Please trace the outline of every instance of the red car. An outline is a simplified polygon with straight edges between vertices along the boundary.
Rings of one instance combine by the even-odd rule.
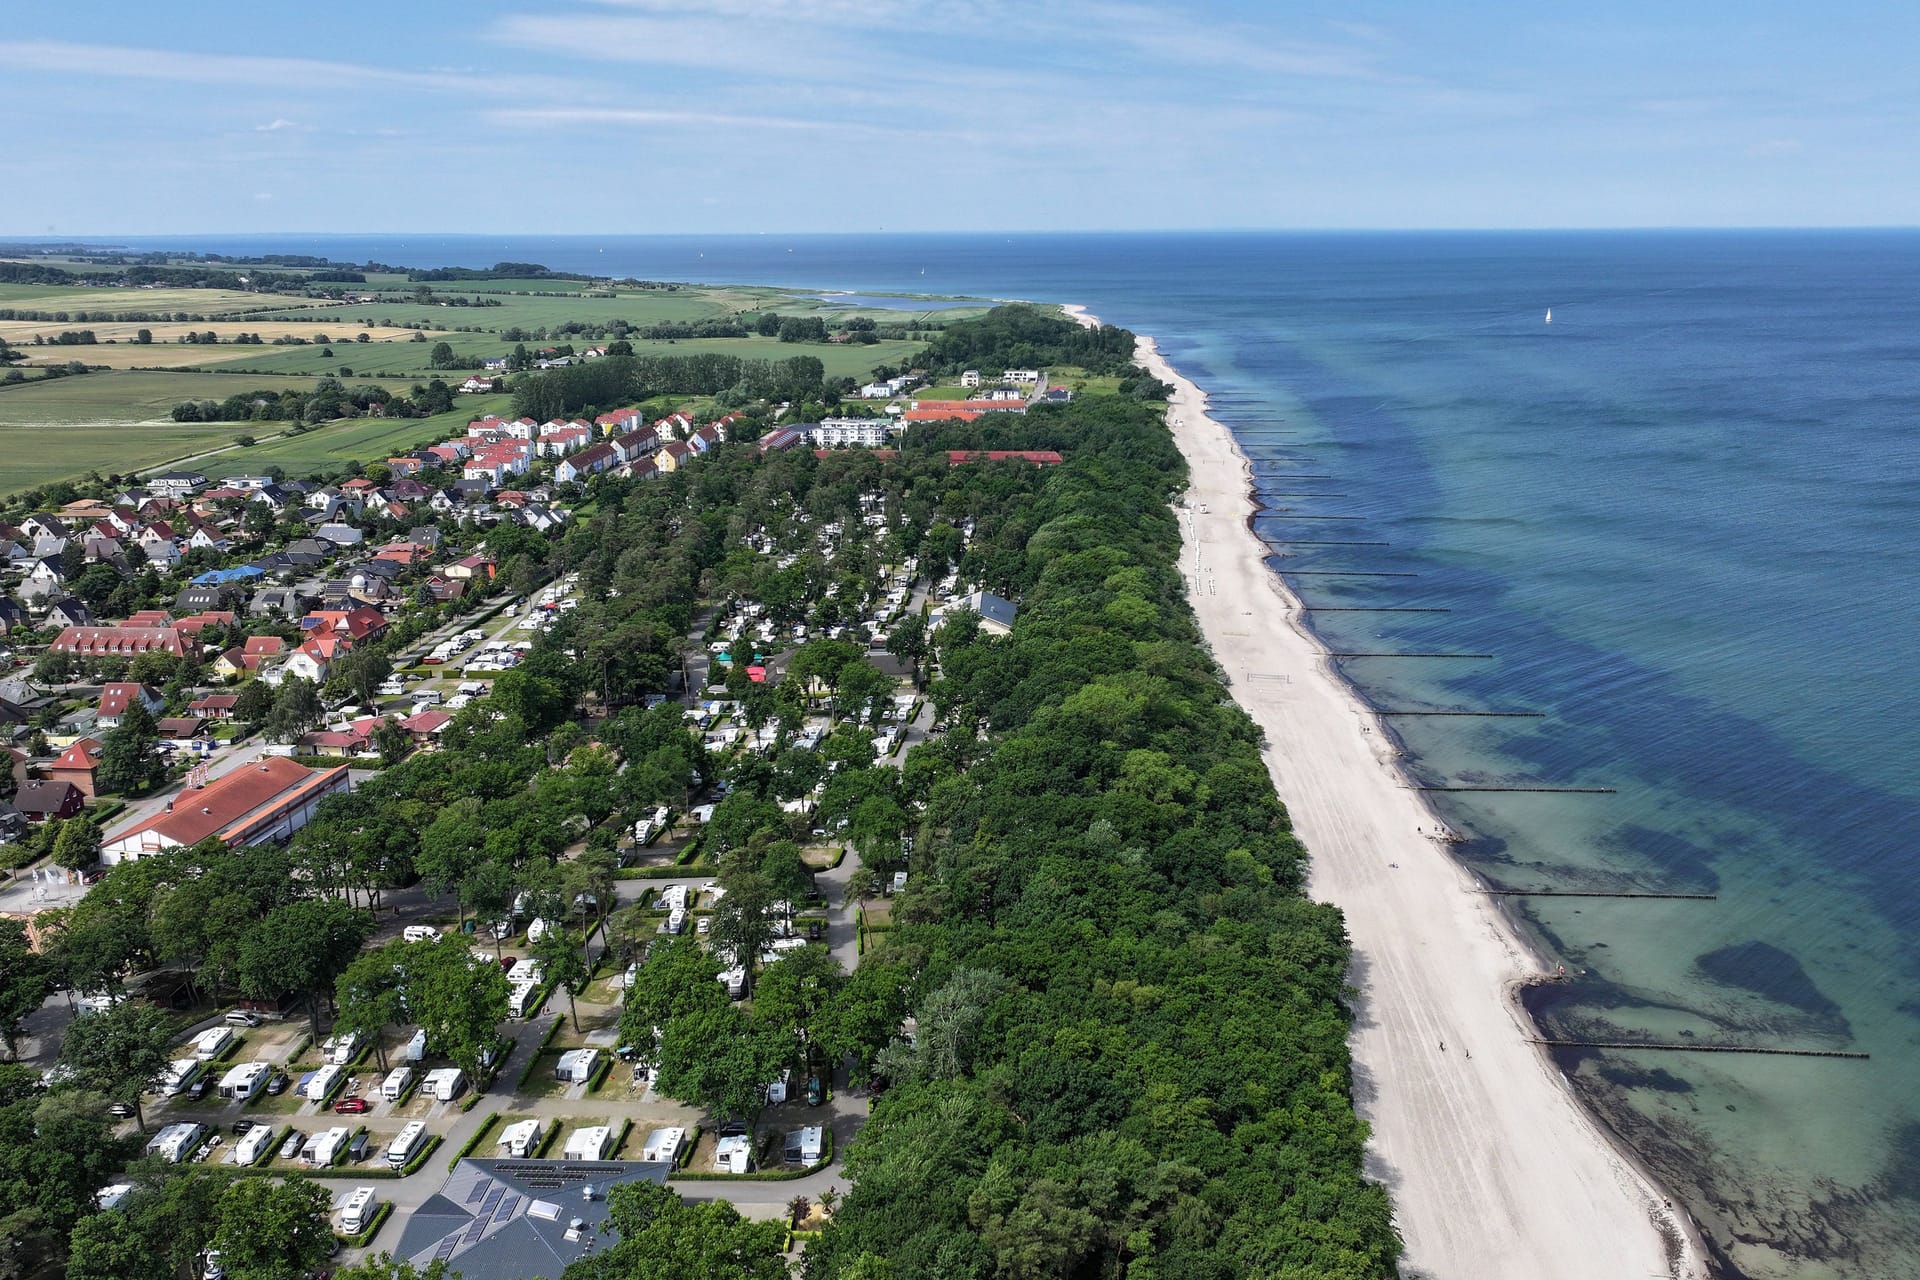
[[[370,1110],[370,1104],[365,1098],[357,1097],[348,1097],[340,1100],[334,1104],[333,1110],[339,1113],[352,1114],[364,1113]]]

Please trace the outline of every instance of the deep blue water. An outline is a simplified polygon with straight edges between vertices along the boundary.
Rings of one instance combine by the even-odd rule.
[[[1438,606],[1449,614],[1319,614],[1333,647],[1493,653],[1493,662],[1353,661],[1348,673],[1379,706],[1530,709],[1541,719],[1400,719],[1413,769],[1432,782],[1533,781],[1615,787],[1616,795],[1463,795],[1446,809],[1480,871],[1507,886],[1715,892],[1714,902],[1533,898],[1526,922],[1581,978],[1538,1012],[1569,1036],[1866,1049],[1871,1062],[1669,1053],[1568,1059],[1576,1085],[1694,1209],[1734,1266],[1755,1276],[1920,1275],[1919,879],[1920,711],[1920,232],[1162,235],[641,238],[309,237],[194,239],[200,249],[303,252],[418,265],[485,265],[502,258],[642,278],[1079,301],[1111,321],[1153,334],[1240,436],[1272,509],[1257,522],[1283,568],[1408,573],[1417,577],[1294,577],[1308,603]],[[1307,547],[1286,539],[1385,541],[1386,547]]]

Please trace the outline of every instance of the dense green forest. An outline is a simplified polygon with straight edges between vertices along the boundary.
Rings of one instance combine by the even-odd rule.
[[[951,325],[931,342],[919,363],[937,374],[955,374],[974,367],[989,373],[1008,368],[1040,368],[1059,365],[1079,366],[1094,374],[1121,374],[1130,371],[1136,338],[1131,332],[1109,324],[1088,328],[1065,319],[1054,309],[1020,304],[998,307],[976,321]]]

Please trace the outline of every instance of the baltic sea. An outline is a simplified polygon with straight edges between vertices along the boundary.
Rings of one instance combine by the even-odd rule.
[[[1313,619],[1334,650],[1491,653],[1491,661],[1352,660],[1345,673],[1377,707],[1537,712],[1532,718],[1393,717],[1415,777],[1432,785],[1613,787],[1613,794],[1477,791],[1439,796],[1470,863],[1498,888],[1701,894],[1698,898],[1509,898],[1532,934],[1576,977],[1535,1006],[1552,1037],[1868,1051],[1871,1060],[1669,1052],[1566,1052],[1562,1062],[1581,1094],[1696,1213],[1730,1270],[1757,1277],[1920,1275],[1920,736],[1920,232],[1728,233],[987,235],[799,237],[194,237],[127,242],[239,253],[286,252],[413,265],[487,265],[502,259],[636,278],[1081,302],[1106,320],[1155,335],[1173,364],[1202,385],[1256,467],[1275,564],[1310,606],[1446,609],[1436,613],[1320,612]]]

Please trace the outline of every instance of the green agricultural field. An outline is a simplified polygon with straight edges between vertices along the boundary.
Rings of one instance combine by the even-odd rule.
[[[124,474],[161,467],[186,456],[228,445],[238,434],[269,435],[284,428],[279,423],[172,423],[172,407],[183,400],[219,399],[261,387],[263,378],[204,372],[142,372],[97,373],[0,388],[0,493],[10,493],[54,480],[76,478],[96,469],[103,474]]]
[[[241,453],[249,470],[277,464],[295,478],[350,462],[378,462],[399,451],[438,442],[464,431],[467,423],[490,412],[503,414],[510,408],[511,396],[463,396],[453,412],[422,419],[352,419],[314,428],[303,433],[266,442]]]
[[[170,422],[122,423],[81,423],[55,422],[28,424],[0,422],[0,493],[12,493],[54,481],[81,477],[94,469],[108,475],[161,466],[178,457],[230,443],[238,428],[231,424],[177,424]]]
[[[514,346],[488,334],[432,333],[429,342],[335,343],[331,359],[317,346],[252,348],[252,354],[236,360],[222,347],[218,368],[239,373],[333,375],[350,381],[363,379],[423,381],[437,376],[454,385],[481,371],[484,358],[508,355]],[[897,339],[866,346],[781,343],[774,338],[737,338],[634,341],[635,354],[680,355],[719,353],[750,359],[778,360],[809,354],[821,359],[827,376],[865,378],[879,365],[896,363],[922,348],[921,343]],[[463,369],[434,371],[426,367],[428,353],[441,340],[471,362]],[[575,339],[576,348],[593,344]],[[354,370],[352,376],[340,373],[342,367]],[[544,344],[529,343],[530,350]]]
[[[276,310],[300,310],[300,302],[271,295],[232,290],[168,288],[82,288],[54,285],[0,283],[0,307],[53,311],[100,313],[138,312],[207,315]]]

